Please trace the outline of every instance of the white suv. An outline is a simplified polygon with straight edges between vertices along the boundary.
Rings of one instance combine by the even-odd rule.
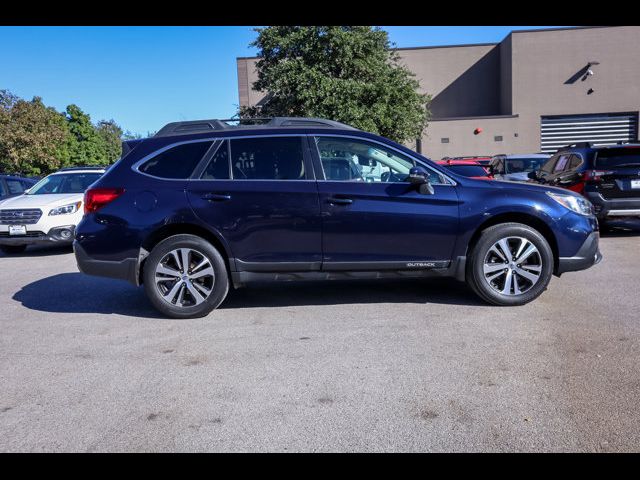
[[[105,172],[105,167],[74,167],[62,169],[45,177],[23,194],[0,202],[0,250],[6,253],[19,253],[25,250],[27,245],[49,243],[72,244],[75,228],[83,215],[83,197],[85,190]]]

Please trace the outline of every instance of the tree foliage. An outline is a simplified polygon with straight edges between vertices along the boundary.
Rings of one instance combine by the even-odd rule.
[[[122,130],[113,120],[101,121],[94,125],[88,115],[75,105],[69,105],[62,114],[51,107],[46,107],[38,96],[29,101],[23,100],[4,89],[0,93],[0,172],[20,173],[26,175],[43,175],[67,166],[107,165],[116,161],[121,155]]]
[[[419,83],[408,69],[399,63],[399,57],[391,47],[387,33],[380,28],[363,26],[274,26],[256,29],[258,36],[251,46],[258,47],[260,58],[256,64],[258,77],[252,88],[268,94],[258,106],[239,109],[240,117],[271,116],[300,116],[328,118],[350,124],[358,128],[376,133],[400,142],[413,140],[421,135],[429,117],[428,106],[429,96],[418,93]]]
[[[29,102],[7,94],[3,95],[2,108],[0,108],[0,170],[7,172],[14,172],[29,175],[38,175],[58,169],[62,165],[62,161],[66,156],[66,145],[69,139],[69,133],[64,116],[52,109],[45,106],[40,98],[36,97]]]

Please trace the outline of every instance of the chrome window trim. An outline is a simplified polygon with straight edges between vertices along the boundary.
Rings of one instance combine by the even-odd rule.
[[[145,156],[133,164],[131,168],[134,172],[151,178],[168,181],[239,181],[255,181],[296,182],[340,182],[344,183],[346,181],[313,179],[295,180],[255,179],[234,179],[231,172],[230,179],[213,179],[213,180],[194,178],[183,178],[179,179],[160,177],[148,174],[139,170],[139,168],[142,164],[160,154],[174,147],[186,144],[204,142],[214,142],[211,148],[215,147],[215,142],[235,139],[258,138],[281,137],[314,137],[318,136],[348,138],[375,143],[395,151],[402,155],[411,159],[421,166],[433,172],[446,178],[450,183],[432,183],[432,185],[443,186],[456,186],[457,182],[446,174],[435,169],[415,157],[381,141],[364,137],[333,132],[333,133],[313,133],[281,134],[226,136],[202,138],[171,143]],[[383,182],[387,184],[405,184],[409,182]],[[354,183],[364,183],[362,182],[351,182]]]
[[[329,137],[350,138],[363,141],[375,143],[395,151],[401,155],[409,158],[421,166],[449,180],[452,183],[431,183],[431,185],[444,186],[456,186],[457,182],[444,173],[437,170],[426,164],[420,160],[392,146],[380,141],[364,137],[349,135],[345,135],[338,133],[323,133],[321,134],[308,134],[309,136],[316,137]],[[316,180],[319,182],[330,182],[349,183],[348,180],[325,180]],[[405,184],[409,182],[378,182],[376,183],[395,184]],[[368,183],[366,182],[350,182],[353,183]]]

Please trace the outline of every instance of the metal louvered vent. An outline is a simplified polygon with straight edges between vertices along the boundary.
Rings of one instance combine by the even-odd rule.
[[[619,142],[635,142],[637,138],[638,113],[580,115],[560,116],[549,116],[541,118],[541,152],[548,153],[553,153],[559,148],[573,143],[590,142],[595,146],[606,145],[613,145]]]

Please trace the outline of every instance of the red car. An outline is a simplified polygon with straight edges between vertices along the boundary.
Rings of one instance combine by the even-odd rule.
[[[479,162],[475,160],[442,159],[444,160],[437,161],[437,163],[453,171],[453,172],[470,178],[484,180],[493,180],[494,178],[489,169],[485,167]]]
[[[474,161],[478,163],[483,166],[488,166],[493,157],[489,156],[463,156],[461,157],[446,157],[442,158],[443,162],[445,159],[446,161],[455,160],[457,161],[460,160]]]

